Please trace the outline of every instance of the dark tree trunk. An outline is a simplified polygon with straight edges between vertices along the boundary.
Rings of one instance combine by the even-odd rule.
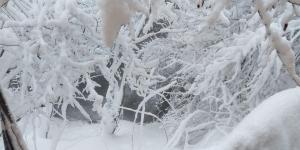
[[[5,148],[5,150],[28,150],[22,136],[20,131],[13,116],[12,115],[10,110],[9,109],[5,99],[0,90],[0,109],[1,119],[2,135]]]

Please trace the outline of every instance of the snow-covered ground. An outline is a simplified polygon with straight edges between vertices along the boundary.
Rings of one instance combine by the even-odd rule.
[[[142,128],[138,125],[134,125],[133,123],[125,121],[120,121],[120,125],[118,130],[115,136],[102,135],[101,132],[100,124],[88,124],[79,122],[75,122],[65,125],[64,129],[55,129],[62,135],[58,141],[57,145],[56,150],[158,150],[163,148],[167,141],[164,130],[156,123],[146,125]],[[51,150],[54,148],[53,146],[57,139],[47,139],[41,134],[37,133],[36,140],[36,150]],[[30,132],[26,132],[25,137],[26,142],[29,144],[29,150],[35,150],[34,138]],[[4,149],[1,142],[0,150]],[[59,134],[53,133],[57,136]]]
[[[169,150],[168,147],[172,150],[198,150],[202,149],[219,150],[233,150],[237,148],[241,150],[254,150],[258,149],[273,150],[294,150],[300,147],[300,120],[300,86],[280,92],[272,96],[264,101],[259,105],[236,126],[230,134],[223,134],[215,130],[210,132],[198,143],[194,145],[185,144],[184,147],[180,146],[166,147],[168,141],[173,139],[167,136],[165,131],[159,123],[146,124],[142,126],[126,121],[120,121],[119,126],[114,135],[106,135],[102,134],[100,124],[90,124],[79,122],[64,123],[57,121],[57,124],[51,126],[47,135],[50,138],[46,138],[44,130],[43,123],[40,119],[38,126],[36,122],[36,130],[31,130],[27,127],[24,131],[25,140],[28,144],[30,150]],[[24,127],[24,121],[20,121],[20,125]],[[4,149],[2,143],[0,149]]]
[[[115,135],[103,135],[101,131],[101,124],[91,124],[80,122],[70,122],[64,125],[63,126],[63,122],[59,122],[56,124],[51,126],[48,135],[49,139],[45,137],[45,127],[43,127],[43,123],[38,123],[38,124],[34,133],[32,128],[28,128],[23,131],[26,143],[28,144],[29,150],[165,150],[168,141],[171,137],[166,135],[166,132],[160,123],[156,123],[146,124],[142,127],[141,126],[128,121],[121,120]],[[216,130],[211,132],[201,141],[200,140],[198,144],[185,146],[184,149],[187,150],[198,150],[199,148],[208,147],[211,145],[223,136],[221,133]],[[4,150],[4,146],[1,138],[0,143],[0,150]],[[24,120],[18,123],[22,127],[29,127],[24,124]],[[183,148],[182,146],[170,148],[175,150],[179,150]]]

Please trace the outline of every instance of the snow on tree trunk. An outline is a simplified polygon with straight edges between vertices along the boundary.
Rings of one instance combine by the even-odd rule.
[[[115,87],[113,90],[110,86],[108,89],[107,96],[107,101],[105,105],[104,106],[102,113],[102,125],[103,131],[104,133],[113,134],[115,131],[118,125],[119,116],[120,108],[122,101],[123,97],[124,85],[124,79],[122,79],[120,87]]]

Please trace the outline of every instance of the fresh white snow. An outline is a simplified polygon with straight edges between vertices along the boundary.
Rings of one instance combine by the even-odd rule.
[[[52,150],[56,146],[53,146],[58,134],[62,134],[57,143],[56,150],[157,150],[162,148],[167,142],[167,138],[163,129],[158,123],[148,124],[143,127],[142,129],[140,125],[134,125],[133,123],[125,121],[120,121],[119,127],[115,135],[102,134],[100,124],[90,124],[79,122],[67,123],[64,128],[61,124],[59,129],[52,126],[53,130],[50,129],[49,138],[45,138],[45,134],[40,133],[36,132],[36,144],[34,141],[34,131],[29,131],[25,132],[24,136],[30,150],[35,150],[35,143],[37,150]],[[0,149],[3,149],[3,143],[0,144]],[[39,131],[39,129],[36,130]]]
[[[297,150],[300,146],[300,118],[300,87],[287,90],[278,93],[272,96],[263,102],[241,121],[229,135],[223,140],[219,143],[215,143],[212,147],[208,148],[211,150]]]
[[[294,150],[300,147],[300,136],[300,87],[298,87],[280,92],[272,96],[264,101],[248,115],[234,128],[232,132],[226,135],[217,130],[213,130],[206,135],[198,144],[187,146],[184,149],[189,150],[207,149],[214,150],[256,150],[260,149],[269,150]],[[24,134],[26,142],[28,142],[30,149],[47,150],[57,149],[58,150],[120,150],[153,150],[168,149],[168,146],[172,139],[166,135],[160,123],[147,124],[143,126],[126,121],[121,121],[115,135],[102,134],[100,124],[88,124],[80,122],[62,123],[55,126],[51,126],[48,135],[49,138],[45,138],[45,134],[38,131],[43,131],[43,125],[37,126],[36,132],[25,130]],[[172,147],[172,149],[183,149],[182,147]]]

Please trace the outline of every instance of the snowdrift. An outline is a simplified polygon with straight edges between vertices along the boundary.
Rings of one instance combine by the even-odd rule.
[[[300,146],[300,87],[290,89],[277,93],[264,101],[241,121],[229,135],[220,142],[209,148],[211,150],[278,150],[297,150]]]

